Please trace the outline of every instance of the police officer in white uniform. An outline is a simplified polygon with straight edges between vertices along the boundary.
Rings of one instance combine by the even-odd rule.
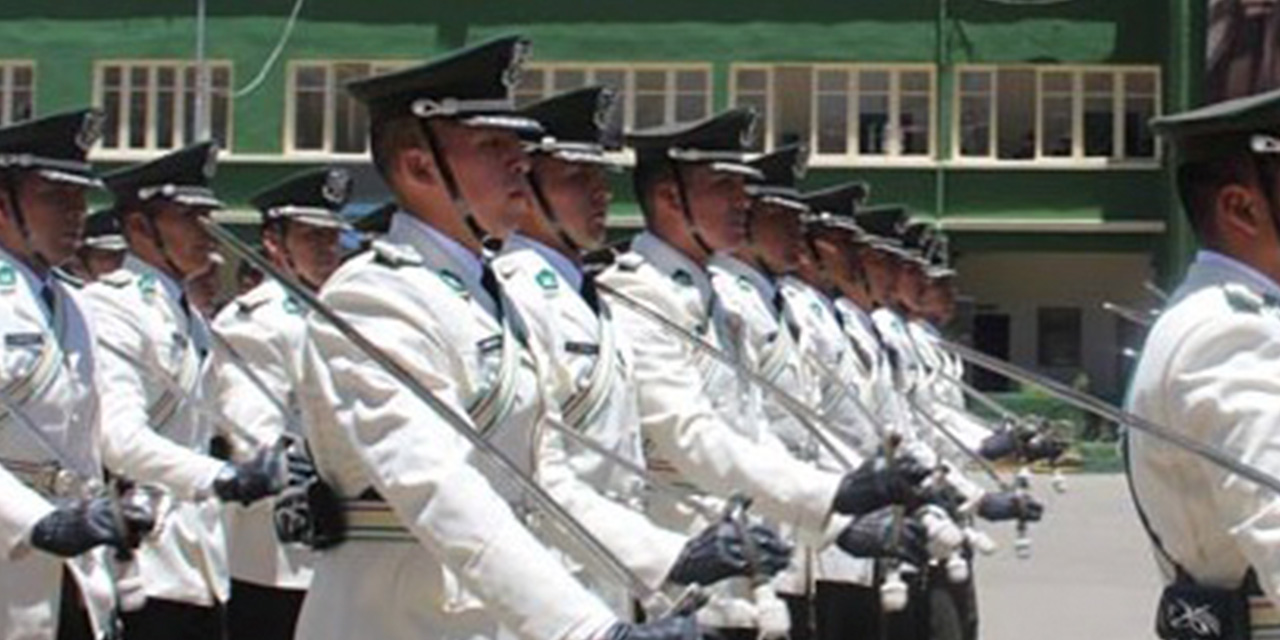
[[[1153,128],[1176,148],[1178,188],[1182,204],[1201,249],[1147,337],[1125,404],[1130,411],[1179,433],[1222,450],[1242,462],[1272,475],[1280,474],[1280,456],[1275,444],[1280,436],[1275,408],[1280,366],[1280,205],[1276,186],[1280,177],[1280,92],[1268,92],[1154,120]],[[1149,530],[1161,576],[1167,586],[1159,605],[1157,630],[1162,637],[1280,638],[1280,545],[1275,534],[1280,526],[1280,498],[1235,474],[1145,434],[1130,432],[1128,446],[1132,486],[1140,515]]]
[[[209,349],[206,322],[188,303],[180,283],[209,266],[213,244],[200,222],[220,205],[209,186],[217,151],[212,143],[201,143],[104,176],[131,251],[123,267],[84,288],[86,306],[94,322],[102,375],[103,459],[111,473],[139,482],[161,484],[172,496],[159,533],[138,552],[147,601],[143,609],[125,615],[126,633],[131,640],[174,637],[219,639],[224,632],[223,605],[230,594],[220,500],[250,503],[277,491],[282,470],[278,448],[266,446],[246,463],[228,463],[206,455],[215,429],[204,385],[205,359]]]
[[[909,463],[878,471],[868,466],[846,475],[821,471],[794,458],[782,448],[759,440],[763,426],[757,417],[736,415],[724,410],[741,405],[731,395],[761,392],[755,387],[744,387],[740,376],[714,363],[669,328],[643,312],[620,303],[615,318],[634,346],[643,435],[653,468],[670,479],[719,496],[742,492],[754,499],[758,512],[774,521],[793,523],[801,540],[820,547],[832,540],[832,513],[863,515],[894,502],[911,500],[920,477],[918,467]],[[636,149],[635,190],[645,216],[646,230],[600,279],[615,291],[719,349],[730,352],[744,345],[730,341],[705,267],[716,250],[731,250],[743,243],[749,202],[745,189],[747,177],[759,177],[759,172],[746,164],[743,145],[755,116],[746,110],[730,110],[702,121],[631,133],[629,142]],[[743,607],[725,607],[716,623],[728,634],[754,637],[755,612]],[[696,518],[673,507],[666,510],[673,526],[691,527]]]
[[[230,445],[232,460],[247,461],[262,447],[285,437],[292,439],[295,454],[305,450],[298,403],[305,332],[305,308],[274,279],[265,279],[260,285],[233,300],[215,319],[212,328],[214,358],[211,391],[216,406],[221,407],[233,432],[219,429]],[[228,506],[227,529],[232,590],[228,611],[228,627],[231,638],[261,638],[265,640],[288,640],[294,637],[295,624],[312,574],[312,554],[303,544],[282,544],[277,538],[271,501],[262,501],[248,507]],[[346,225],[338,214],[351,195],[352,178],[344,168],[315,169],[291,176],[251,197],[251,203],[262,215],[263,250],[275,266],[316,292],[340,265],[339,237]]]
[[[611,89],[591,86],[531,104],[521,111],[544,127],[539,141],[530,144],[532,205],[493,263],[506,293],[525,317],[532,344],[546,362],[548,395],[560,406],[565,426],[587,437],[625,461],[643,469],[647,464],[642,450],[631,348],[613,327],[610,306],[595,289],[594,274],[582,271],[583,252],[601,248],[605,235],[605,219],[611,196],[607,171],[617,165],[605,151],[620,142],[620,132],[609,126],[615,103]],[[746,574],[750,566],[738,528],[717,521],[692,540],[684,533],[663,528],[644,515],[645,479],[560,434],[547,433],[539,463],[539,478],[546,487],[654,588],[668,583],[709,585],[727,577]],[[756,524],[751,529],[764,571],[771,574],[787,564],[789,549],[768,529]]]
[[[0,638],[7,640],[89,639],[108,637],[116,633],[116,588],[110,572],[122,570],[99,546],[131,549],[151,526],[152,514],[120,504],[103,486],[99,445],[100,421],[97,363],[90,326],[72,286],[56,277],[55,268],[74,256],[85,214],[86,191],[101,187],[85,157],[97,140],[101,114],[95,110],[81,110],[41,118],[0,129],[0,335],[0,544]]]
[[[339,500],[346,519],[345,541],[322,553],[299,622],[298,637],[316,640],[373,637],[385,639],[515,637],[532,640],[696,639],[697,628],[688,617],[664,618],[644,626],[622,622],[601,600],[582,587],[528,529],[521,515],[547,520],[547,514],[529,513],[529,500],[507,474],[454,430],[447,419],[402,385],[336,327],[312,315],[304,369],[304,423],[319,473]],[[537,123],[513,111],[512,93],[529,46],[525,39],[509,37],[490,41],[417,67],[356,82],[349,91],[369,108],[374,162],[399,204],[387,234],[368,252],[345,263],[322,289],[321,301],[385,350],[473,428],[529,474],[535,473],[539,439],[559,418],[558,408],[544,396],[519,311],[506,299],[483,257],[482,239],[507,237],[530,197],[524,175],[530,166],[517,134],[538,132]]]

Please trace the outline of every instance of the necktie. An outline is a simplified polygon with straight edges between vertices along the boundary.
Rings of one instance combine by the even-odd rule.
[[[581,295],[584,300],[597,316],[600,314],[600,306],[599,293],[595,282],[596,274],[593,272],[588,272],[584,274],[581,290]]]

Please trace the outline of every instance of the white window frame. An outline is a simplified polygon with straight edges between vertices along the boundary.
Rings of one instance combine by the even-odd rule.
[[[33,117],[39,113],[37,102],[39,82],[36,61],[27,59],[0,59],[0,126],[7,126],[13,123],[13,114],[9,113],[12,102],[13,83],[14,69],[21,67],[29,68],[31,74],[31,112]]]
[[[336,85],[335,66],[349,64],[369,64],[373,74],[382,73],[414,64],[415,60],[401,59],[299,59],[288,62],[286,76],[285,113],[282,122],[282,148],[284,156],[311,159],[355,160],[371,157],[368,150],[359,153],[333,151],[336,113],[335,100],[338,94],[343,88]],[[325,101],[323,129],[323,144],[321,149],[295,149],[296,106],[297,94],[296,74],[299,67],[323,67],[325,71]]]
[[[1160,65],[1095,65],[963,64],[954,67],[955,80],[953,88],[952,157],[949,162],[959,167],[1024,169],[1031,168],[1060,169],[1158,169],[1162,164],[1163,146],[1156,138],[1153,157],[1128,158],[1124,156],[1124,112],[1126,96],[1124,81],[1126,74],[1138,72],[1151,74],[1154,79],[1152,96],[1154,103],[1153,118],[1163,114],[1162,86],[1164,81]],[[1035,157],[1028,159],[998,159],[999,123],[999,71],[1024,70],[1034,72],[1036,92],[1034,110],[1035,140]],[[961,155],[961,104],[962,95],[960,76],[966,72],[987,72],[991,77],[990,131],[989,152],[986,156]],[[1047,156],[1043,154],[1043,97],[1042,90],[1045,73],[1070,73],[1072,78],[1072,156]],[[1110,73],[1113,78],[1113,129],[1112,155],[1108,157],[1089,157],[1084,154],[1084,105],[1086,96],[1084,76],[1093,73]]]
[[[714,73],[711,63],[681,62],[584,62],[554,61],[533,63],[526,66],[526,71],[535,70],[543,72],[541,93],[544,98],[553,95],[555,91],[553,80],[554,72],[559,70],[582,71],[586,73],[587,84],[594,84],[594,72],[619,70],[624,72],[626,85],[624,89],[626,100],[623,106],[623,125],[628,130],[633,128],[635,120],[636,73],[644,71],[665,71],[666,93],[664,101],[664,123],[675,123],[676,99],[679,93],[676,84],[676,73],[683,71],[699,71],[706,75],[706,104],[702,117],[710,116],[714,109]]]
[[[181,59],[105,59],[94,61],[93,84],[93,104],[99,108],[104,108],[103,99],[105,68],[110,67],[121,67],[127,69],[139,67],[148,67],[152,69],[147,90],[148,112],[154,121],[158,93],[155,69],[165,67],[175,67],[175,81],[180,83],[185,75],[185,68],[195,64],[195,60]],[[156,147],[156,129],[152,120],[147,128],[145,148],[105,148],[101,139],[94,150],[96,155],[107,158],[132,159],[145,159],[161,155],[183,148],[182,136],[175,136],[175,147]],[[210,72],[216,67],[225,67],[228,73],[228,102],[227,127],[224,153],[230,153],[234,147],[235,123],[235,72],[233,60],[228,59],[216,59],[206,61]],[[127,109],[125,109],[127,91],[122,90],[121,117],[117,123],[119,139],[124,140],[126,136]],[[175,91],[174,124],[184,122],[182,94],[186,91]],[[122,75],[123,86],[129,86],[126,70]]]
[[[935,166],[938,150],[938,74],[936,65],[925,63],[870,63],[800,62],[755,62],[729,65],[729,105],[738,105],[737,73],[741,70],[765,71],[768,94],[768,116],[760,125],[765,141],[764,152],[774,149],[775,130],[774,119],[776,115],[775,72],[778,67],[809,67],[812,75],[810,109],[811,126],[807,142],[810,167],[913,166]],[[858,151],[859,135],[857,123],[859,96],[858,90],[859,74],[863,71],[886,71],[890,74],[889,99],[889,137],[886,154],[863,154]],[[849,74],[847,117],[848,127],[847,152],[843,154],[819,153],[817,147],[818,123],[818,73],[825,70],[843,71]],[[899,147],[901,141],[896,132],[900,129],[901,101],[901,76],[902,72],[926,72],[929,76],[929,150],[923,154],[901,155]]]

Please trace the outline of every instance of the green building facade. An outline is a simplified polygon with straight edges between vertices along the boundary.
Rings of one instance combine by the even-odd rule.
[[[209,127],[226,148],[218,180],[233,222],[253,219],[244,201],[255,189],[301,168],[325,164],[349,165],[357,174],[357,196],[363,207],[386,198],[365,154],[363,113],[341,92],[343,82],[501,34],[520,32],[534,39],[534,52],[517,93],[525,101],[591,82],[615,85],[623,95],[623,123],[634,127],[702,117],[729,105],[753,105],[765,115],[756,143],[761,150],[795,140],[809,145],[812,167],[805,184],[815,187],[855,178],[870,182],[873,202],[907,202],[919,216],[935,218],[951,233],[963,289],[975,302],[964,325],[979,347],[1062,378],[1086,376],[1095,392],[1117,394],[1126,362],[1120,353],[1133,331],[1101,308],[1103,300],[1140,306],[1148,302],[1142,283],[1176,276],[1188,246],[1162,150],[1145,125],[1147,118],[1195,103],[1203,67],[1203,4],[1202,0],[1088,0],[1027,4],[1025,0],[725,1],[624,0],[511,2],[307,1],[283,41],[293,0],[222,0],[211,4],[205,31],[210,84]],[[95,158],[106,166],[145,159],[195,136],[196,2],[119,0],[0,6],[0,121],[87,104],[101,105],[109,114],[107,135]],[[612,223],[620,229],[635,228],[639,218],[625,178],[618,179]]]

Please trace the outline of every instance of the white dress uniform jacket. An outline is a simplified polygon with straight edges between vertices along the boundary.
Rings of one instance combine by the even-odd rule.
[[[153,483],[165,487],[174,495],[167,514],[161,514],[161,531],[139,549],[139,563],[147,597],[207,607],[226,600],[230,592],[221,504],[211,497],[212,482],[225,464],[206,455],[214,429],[199,407],[208,406],[204,386],[208,328],[201,316],[187,305],[179,282],[130,254],[121,269],[106,275],[83,289],[87,308],[95,323],[100,358],[103,422],[103,459],[108,470],[141,483]],[[186,392],[180,393],[162,382],[166,379]]]
[[[1263,275],[1240,262],[1217,253],[1201,251],[1148,336],[1129,391],[1127,409],[1147,419],[1226,452],[1244,464],[1280,476],[1280,411],[1275,400],[1280,394],[1280,288]],[[1130,432],[1129,441],[1132,481],[1136,497],[1166,551],[1201,585],[1234,589],[1252,566],[1267,597],[1280,603],[1280,497],[1184,450],[1138,432]],[[1173,568],[1160,558],[1160,565],[1167,582],[1173,582]]]
[[[931,324],[919,319],[906,322],[907,333],[921,364],[923,373],[917,385],[915,397],[931,415],[947,428],[951,437],[941,437],[936,444],[942,454],[954,460],[965,460],[951,438],[956,438],[968,449],[975,452],[979,450],[984,440],[994,434],[991,425],[967,410],[963,390],[953,381],[961,379],[963,372],[957,365],[959,359],[943,349],[936,341],[940,334]]]
[[[303,438],[296,389],[301,379],[301,361],[306,331],[303,307],[271,278],[231,302],[213,322],[213,365],[211,369],[211,395],[227,420],[217,427],[231,441],[235,459],[246,460],[284,436]],[[312,554],[301,545],[283,545],[276,539],[273,520],[273,500],[262,500],[250,506],[227,505],[226,514],[231,576],[238,580],[278,588],[304,590],[310,585]]]
[[[565,425],[594,440],[619,457],[644,467],[631,347],[612,324],[610,308],[602,302],[599,316],[580,295],[584,275],[578,266],[558,252],[534,240],[518,235],[509,238],[493,265],[507,296],[515,303],[528,328],[532,346],[541,359],[546,394],[558,406]],[[658,526],[643,513],[644,489],[642,479],[551,430],[543,437],[538,476],[548,491],[593,532],[622,560],[653,588],[661,586],[683,548],[686,536]]]
[[[299,623],[298,637],[310,640],[494,638],[505,630],[527,640],[587,640],[598,638],[615,619],[604,603],[580,587],[512,512],[523,507],[510,482],[445,421],[332,326],[313,314],[309,321],[303,388],[304,420],[319,472],[342,498],[352,499],[375,490],[407,535],[401,540],[351,539],[320,556]],[[483,265],[470,251],[403,211],[394,215],[389,234],[370,251],[349,261],[325,284],[321,299],[464,416],[475,402],[498,396],[497,418],[475,427],[528,472],[534,470],[545,405],[533,362],[519,341],[518,313],[508,304],[500,322],[497,303],[482,286]],[[505,348],[516,349],[515,366],[502,367]]]
[[[799,535],[814,543],[823,543],[840,477],[799,462],[775,445],[767,445],[745,435],[740,429],[755,430],[757,425],[737,425],[717,412],[704,390],[707,383],[703,364],[707,357],[655,321],[621,304],[616,304],[616,320],[633,345],[640,402],[640,421],[651,467],[671,481],[691,485],[711,495],[729,496],[741,491],[754,499],[754,511],[775,521],[796,523]],[[601,275],[601,281],[722,349],[726,347],[711,315],[714,292],[704,269],[649,232],[635,238],[630,252],[618,258],[617,263]]]
[[[90,619],[99,635],[107,631],[114,588],[105,569],[106,554],[100,549],[68,561],[29,546],[31,527],[52,511],[59,500],[81,497],[84,480],[100,483],[99,414],[92,330],[70,286],[51,276],[44,280],[5,252],[0,251],[0,386],[0,502],[0,640],[50,640],[55,637],[63,569],[70,568],[85,597]],[[54,480],[58,470],[64,468],[64,458],[79,481],[68,485]],[[39,295],[44,286],[55,291],[55,309],[49,309]],[[25,423],[6,409],[14,405],[30,423]],[[29,430],[35,426],[49,446]]]

